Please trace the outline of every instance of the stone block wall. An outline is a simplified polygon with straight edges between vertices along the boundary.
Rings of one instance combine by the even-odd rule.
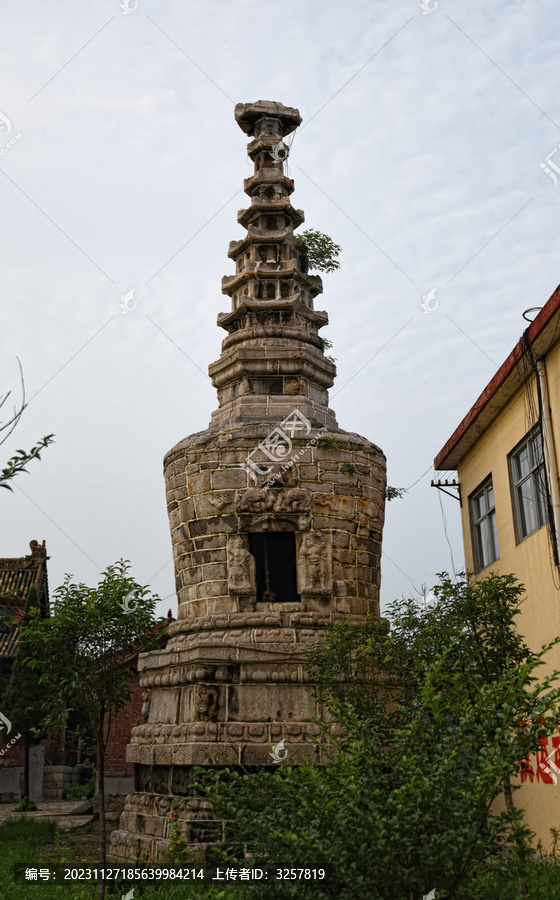
[[[257,486],[242,467],[259,441],[264,441],[274,426],[261,423],[194,435],[179,444],[166,456],[165,469],[168,509],[172,535],[179,609],[178,620],[207,615],[233,613],[255,608],[254,592],[240,589],[227,577],[236,543],[230,537],[268,529],[294,531],[298,534],[298,576],[302,609],[348,614],[379,613],[379,569],[386,486],[385,459],[380,449],[362,437],[337,430],[329,433],[315,428],[306,438],[292,440],[291,467],[283,473],[283,479],[266,488],[266,477]],[[309,581],[317,581],[318,565],[309,579],[309,564],[305,564],[307,533],[325,538],[326,580],[313,587]],[[339,448],[320,445],[325,439],[337,442]],[[312,546],[306,556],[314,556]]]
[[[59,800],[63,798],[64,791],[75,784],[79,784],[82,774],[82,768],[63,765],[44,766],[43,777],[43,798],[45,801],[50,800]]]
[[[23,784],[23,770],[21,766],[11,765],[3,765],[0,769],[0,803],[6,803],[17,802],[21,799],[21,795]]]

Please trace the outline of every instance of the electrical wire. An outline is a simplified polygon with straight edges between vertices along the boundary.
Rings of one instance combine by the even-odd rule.
[[[442,502],[441,498],[440,491],[438,491],[438,498],[440,506],[442,517],[443,526],[445,535],[449,548],[450,552],[452,569],[455,580],[457,580],[457,574],[455,566],[453,552],[451,543],[449,539],[447,528],[447,521]]]
[[[433,464],[432,463],[421,476],[412,484],[407,488],[404,490],[407,492],[422,480],[433,468]]]

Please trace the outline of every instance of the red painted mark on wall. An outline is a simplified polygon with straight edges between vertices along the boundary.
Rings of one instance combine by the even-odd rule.
[[[537,782],[541,781],[545,784],[558,784],[558,777],[560,774],[560,736],[551,736],[551,750],[546,737],[539,740],[539,749],[535,754],[535,763],[533,767],[528,756],[521,763],[523,767],[520,773],[521,784],[527,781],[533,782],[535,778]]]

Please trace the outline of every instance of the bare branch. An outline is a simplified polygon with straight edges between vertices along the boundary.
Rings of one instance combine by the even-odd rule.
[[[25,402],[25,386],[23,372],[20,360],[16,357],[19,366],[22,391],[22,400],[19,409],[14,405],[14,415],[4,424],[0,424],[0,433],[8,429],[9,429],[6,435],[4,435],[0,441],[0,446],[6,441],[17,425],[22,414],[27,405]],[[0,400],[0,409],[8,399],[12,391],[8,391]]]

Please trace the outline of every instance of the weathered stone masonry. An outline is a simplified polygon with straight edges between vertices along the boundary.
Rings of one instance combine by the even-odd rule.
[[[178,598],[178,618],[170,627],[167,649],[142,655],[139,666],[146,695],[143,724],[133,729],[127,757],[135,766],[135,793],[129,796],[110,850],[114,859],[135,859],[139,843],[153,860],[164,860],[169,836],[169,811],[178,798],[182,829],[193,850],[206,842],[212,814],[201,801],[189,797],[193,765],[272,765],[270,748],[284,738],[291,764],[316,755],[318,751],[311,739],[320,731],[312,719],[322,713],[304,667],[306,646],[321,641],[325,625],[345,615],[379,614],[379,576],[385,496],[385,459],[380,449],[361,436],[340,430],[327,402],[336,367],[325,357],[318,330],[329,321],[326,313],[314,310],[314,299],[322,290],[321,279],[302,271],[294,231],[305,217],[290,204],[294,186],[275,147],[302,122],[298,112],[277,103],[261,102],[236,106],[236,121],[252,139],[247,148],[256,172],[244,184],[252,204],[237,217],[247,230],[246,238],[230,243],[229,256],[236,262],[236,274],[224,278],[222,290],[231,297],[231,312],[219,315],[218,322],[227,332],[220,359],[209,367],[220,403],[207,430],[184,439],[165,456],[164,468]],[[293,426],[283,424],[298,409]]]

